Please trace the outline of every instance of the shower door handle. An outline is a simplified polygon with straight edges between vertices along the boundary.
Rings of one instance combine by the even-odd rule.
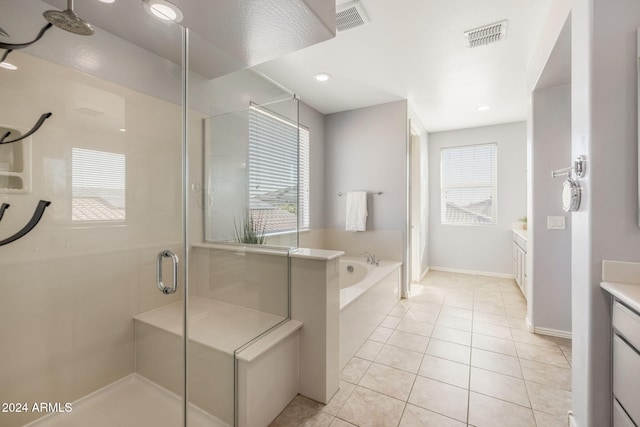
[[[178,284],[178,259],[177,255],[169,250],[164,250],[158,254],[157,259],[157,285],[163,294],[171,294],[176,292]],[[173,281],[172,286],[165,286],[163,282],[163,258],[170,258],[172,262],[172,277]]]

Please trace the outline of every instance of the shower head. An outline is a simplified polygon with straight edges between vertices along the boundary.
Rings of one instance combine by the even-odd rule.
[[[91,25],[79,17],[73,10],[73,0],[68,0],[68,5],[67,9],[63,11],[55,10],[49,10],[44,12],[43,15],[47,21],[59,28],[77,35],[89,36],[94,34],[94,30]]]

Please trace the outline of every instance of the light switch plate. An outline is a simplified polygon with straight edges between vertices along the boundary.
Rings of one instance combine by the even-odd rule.
[[[550,229],[565,229],[565,217],[563,216],[548,216],[547,219],[547,228]]]

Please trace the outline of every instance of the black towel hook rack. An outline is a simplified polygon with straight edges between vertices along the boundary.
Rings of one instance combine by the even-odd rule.
[[[12,140],[6,141],[6,139],[11,133],[11,131],[6,132],[4,135],[0,136],[0,144],[7,144],[16,142],[24,139],[30,136],[36,132],[41,127],[45,120],[52,116],[52,112],[48,112],[41,115],[40,117],[32,129],[19,138]]]
[[[0,59],[0,62],[4,62],[9,54],[14,50],[24,48],[29,46],[40,40],[45,33],[52,27],[52,23],[47,23],[40,31],[34,40],[30,41],[30,42],[14,44],[10,43],[6,43],[0,42],[0,49],[7,49]]]
[[[23,237],[33,230],[36,226],[42,217],[46,208],[52,203],[50,201],[40,200],[32,217],[30,220],[22,229],[12,236],[1,241],[0,242],[0,246],[2,246],[13,242]]]
[[[1,221],[5,212],[10,206],[10,204],[6,203],[2,203],[0,206],[0,219]]]

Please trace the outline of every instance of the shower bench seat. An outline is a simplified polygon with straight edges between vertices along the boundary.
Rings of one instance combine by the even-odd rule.
[[[253,414],[259,414],[263,420],[276,414],[297,394],[298,330],[303,324],[284,317],[206,298],[195,296],[188,299],[188,367],[189,401],[229,425],[234,425],[236,367],[238,384],[238,414],[240,426],[256,425],[261,421]],[[182,396],[183,378],[182,358],[183,314],[183,302],[179,301],[135,316],[135,368],[137,373]],[[253,388],[260,387],[255,381],[263,382],[273,369],[257,370],[253,366],[265,365],[259,358],[283,365],[278,378],[268,378],[268,381],[282,382],[284,396],[274,397],[279,401],[256,407]],[[248,345],[253,339],[272,329],[269,333]],[[292,375],[282,375],[282,369],[291,371]]]

